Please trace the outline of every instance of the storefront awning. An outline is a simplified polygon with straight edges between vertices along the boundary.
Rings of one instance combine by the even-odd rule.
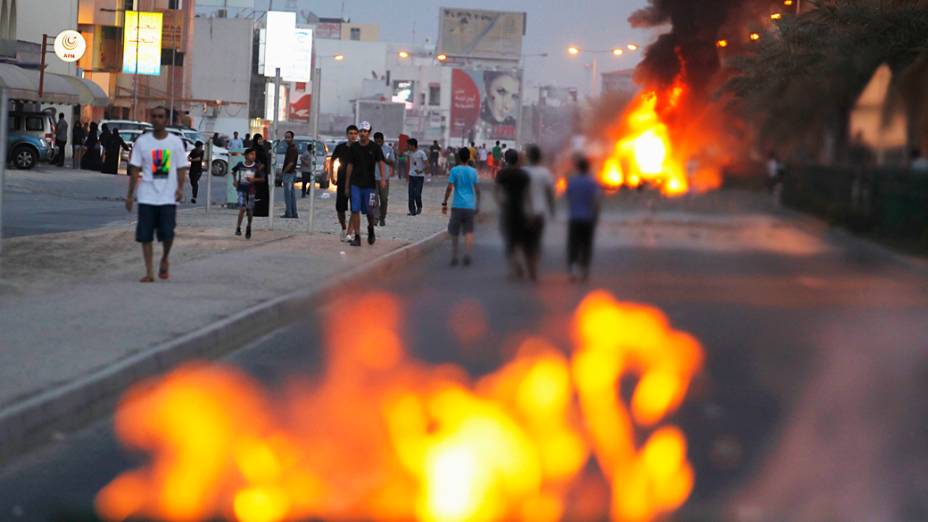
[[[35,70],[25,69],[12,64],[0,63],[0,86],[8,88],[9,98],[50,103],[73,105],[82,104],[86,105],[105,106],[109,104],[109,100],[103,90],[92,81],[79,78],[50,73],[45,73],[44,84],[44,92],[42,97],[38,97],[39,77],[39,72]]]

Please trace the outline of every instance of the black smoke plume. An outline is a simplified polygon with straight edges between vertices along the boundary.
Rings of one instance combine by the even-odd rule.
[[[705,94],[721,65],[715,43],[721,34],[736,33],[748,5],[756,3],[749,0],[650,0],[648,6],[632,14],[628,21],[633,27],[650,28],[670,24],[670,32],[662,35],[646,51],[645,57],[636,70],[636,79],[643,85],[654,87],[665,87],[671,84],[681,72],[685,73],[685,80],[693,92]]]

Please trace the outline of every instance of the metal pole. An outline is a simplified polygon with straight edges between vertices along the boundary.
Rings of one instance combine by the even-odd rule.
[[[312,120],[311,124],[312,138],[317,138],[319,130],[319,124],[318,120],[319,116],[321,100],[321,68],[316,68],[313,75],[311,90],[312,88],[311,99],[312,106],[311,115]]]
[[[136,22],[135,45],[136,49],[135,54],[134,85],[133,94],[133,112],[135,120],[139,122],[138,113],[138,92],[139,84],[138,65],[140,41],[140,11],[136,11]]]
[[[2,216],[3,186],[4,188],[7,160],[7,147],[8,117],[9,107],[8,94],[6,88],[0,87],[0,254],[2,254]]]
[[[176,58],[176,39],[172,43],[172,58],[170,80],[170,124],[175,126],[175,80]]]
[[[207,149],[206,160],[207,166],[206,170],[207,176],[207,191],[206,214],[208,216],[211,206],[211,199],[212,173],[213,144],[211,139],[207,143]]]
[[[310,174],[311,178],[310,194],[309,217],[309,233],[312,234],[314,230],[314,214],[315,192],[315,187],[316,183],[315,176],[315,165],[312,165]],[[313,147],[312,162],[315,163],[316,154],[315,153],[315,141]]]
[[[595,98],[597,95],[597,78],[598,62],[596,54],[593,54],[592,69],[591,97],[591,98]]]
[[[47,43],[48,35],[43,34],[42,40],[40,62],[40,68],[38,92],[38,97],[41,99],[44,95],[44,84],[46,64],[47,47]],[[4,108],[4,112],[8,109]]]
[[[274,148],[274,141],[277,139],[278,129],[279,107],[280,97],[281,71],[279,67],[275,69],[274,98],[274,108],[271,145],[272,145],[271,155],[269,161],[272,165],[268,166],[269,170],[269,228],[273,230],[273,220],[275,211],[274,206],[274,197],[276,182],[275,170],[272,166],[274,162],[273,159],[276,155],[276,151]]]

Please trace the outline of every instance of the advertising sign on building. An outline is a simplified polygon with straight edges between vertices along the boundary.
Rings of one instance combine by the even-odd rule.
[[[163,19],[162,12],[153,12],[125,11],[123,58],[122,72],[128,74],[153,75],[160,75]]]
[[[281,72],[281,77],[284,81],[297,82],[311,82],[312,29],[305,28],[297,29],[296,24],[296,14],[292,12],[285,12],[269,11],[267,15],[264,49],[264,64],[263,75],[269,77],[275,77],[277,67]]]
[[[72,30],[65,30],[58,34],[54,42],[54,50],[57,57],[63,61],[68,63],[80,60],[88,47],[84,38],[79,32]]]
[[[521,71],[517,70],[497,71],[453,69],[452,73],[451,126],[451,137],[476,141],[515,140],[518,135],[521,107]]]
[[[522,44],[526,26],[526,12],[508,12],[468,9],[442,8],[440,12],[438,52],[451,57],[464,57],[482,59],[509,60],[519,60],[522,52]]]

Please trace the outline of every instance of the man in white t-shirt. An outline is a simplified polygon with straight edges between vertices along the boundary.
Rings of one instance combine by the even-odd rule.
[[[548,168],[542,164],[542,156],[540,148],[536,145],[529,145],[526,149],[526,156],[528,164],[524,169],[527,173],[529,178],[526,206],[526,232],[525,253],[530,280],[536,280],[543,234],[547,214],[554,215],[555,205],[555,196],[553,176]]]
[[[176,202],[183,200],[185,179],[189,166],[184,144],[181,139],[165,130],[168,120],[168,109],[159,106],[151,110],[151,122],[153,130],[138,137],[133,146],[129,164],[129,187],[126,199],[126,209],[131,212],[134,200],[138,200],[138,220],[136,230],[136,241],[142,244],[143,255],[146,267],[146,274],[139,282],[149,283],[154,281],[152,243],[157,231],[157,240],[163,244],[163,253],[160,263],[158,277],[165,280],[169,279],[169,255],[173,241],[176,222]]]
[[[408,205],[409,211],[408,215],[413,216],[421,214],[422,210],[422,194],[424,183],[426,166],[428,159],[426,153],[418,148],[418,141],[414,138],[410,138],[407,142],[409,150],[407,155],[409,164],[408,191]]]

